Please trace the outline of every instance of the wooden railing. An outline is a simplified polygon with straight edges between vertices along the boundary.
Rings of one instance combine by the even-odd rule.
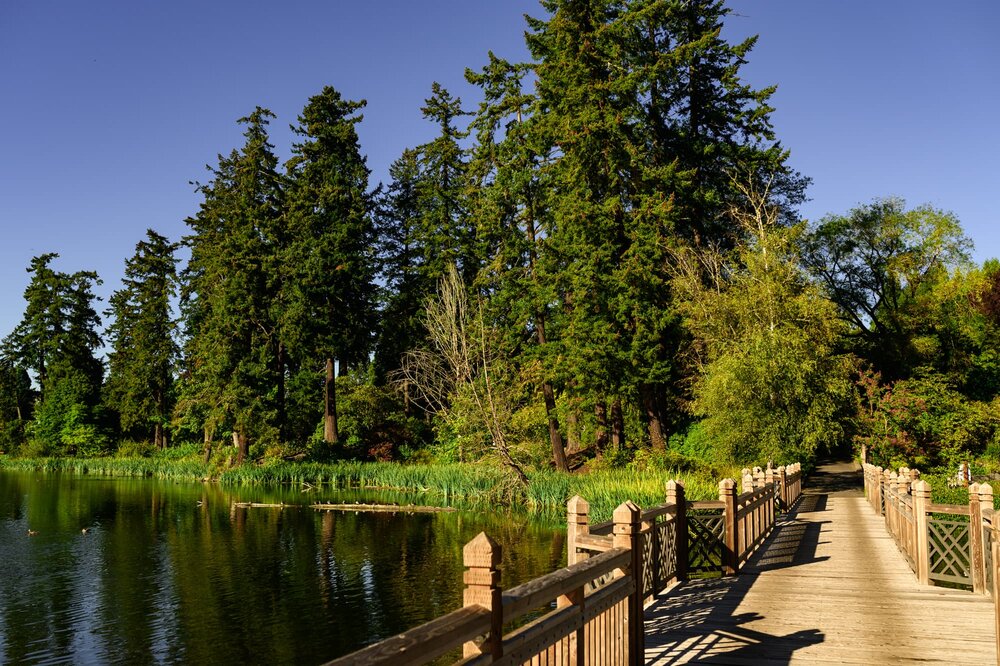
[[[970,484],[968,505],[942,504],[933,502],[931,486],[919,478],[919,471],[905,468],[894,471],[865,463],[863,469],[866,496],[874,511],[884,516],[886,527],[921,584],[944,584],[970,589],[973,593],[990,595],[994,601],[998,655],[1000,665],[1000,521],[996,520],[992,487],[988,484]]]
[[[568,566],[503,592],[499,585],[500,546],[482,532],[463,548],[465,592],[461,609],[329,663],[339,666],[351,665],[421,666],[461,648],[463,655],[457,664],[642,664],[644,657],[643,608],[646,601],[675,581],[712,572],[734,576],[773,529],[777,513],[791,507],[801,495],[801,467],[797,464],[772,470],[743,470],[743,493],[736,494],[736,482],[730,478],[719,483],[719,500],[689,502],[680,482],[668,481],[665,504],[643,510],[629,500],[615,510],[612,522],[590,525],[588,503],[577,495],[567,505]],[[537,618],[505,634],[505,629],[531,613]]]

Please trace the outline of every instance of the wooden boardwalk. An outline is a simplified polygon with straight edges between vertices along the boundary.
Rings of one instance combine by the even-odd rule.
[[[685,582],[660,595],[645,611],[645,659],[648,665],[687,664],[996,664],[993,603],[987,596],[919,585],[886,530],[882,518],[874,514],[861,493],[861,474],[857,467],[829,465],[812,475],[797,510],[779,520],[774,533],[738,577]]]

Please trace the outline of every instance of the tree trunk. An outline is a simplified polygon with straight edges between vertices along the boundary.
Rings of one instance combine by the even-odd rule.
[[[559,430],[559,425],[555,410],[556,406],[553,387],[551,381],[544,381],[542,387],[548,425],[550,444],[553,455],[553,461],[557,470],[569,472],[564,443]],[[535,313],[537,340],[540,346],[546,343],[544,316],[539,313]]]
[[[277,385],[276,408],[276,417],[278,430],[279,440],[283,442],[287,441],[287,429],[285,383],[286,350],[283,343],[279,342],[277,346],[275,362],[276,362],[276,377]]]
[[[602,400],[595,403],[594,412],[596,422],[595,435],[595,447],[598,453],[603,452],[607,447],[608,441],[607,418],[607,410],[606,403]]]
[[[655,387],[653,384],[643,383],[640,387],[640,392],[646,419],[651,444],[654,449],[663,450],[666,448],[666,440],[659,408],[657,404]]]
[[[559,426],[555,411],[555,401],[553,388],[551,382],[544,382],[542,387],[548,421],[549,435],[553,458],[556,469],[565,472],[569,472],[569,468],[562,438],[559,430]]]
[[[207,425],[204,429],[204,446],[205,452],[204,463],[208,464],[210,461],[212,453],[212,434]]]
[[[336,392],[334,370],[334,361],[329,356],[326,360],[326,371],[324,389],[324,441],[329,444],[338,444],[339,438],[336,409]]]
[[[617,449],[622,449],[625,445],[625,435],[623,419],[621,399],[616,397],[612,403],[611,410],[612,445]]]
[[[238,450],[236,462],[237,465],[241,465],[248,456],[248,446],[249,440],[245,433],[240,430],[234,430],[233,435],[234,444]]]
[[[164,392],[161,388],[154,391],[154,400],[156,408],[156,415],[157,419],[154,426],[153,441],[154,447],[160,450],[164,449],[163,424],[165,412],[164,397]]]
[[[580,436],[579,413],[578,409],[573,405],[567,415],[567,447],[566,449],[568,454],[574,454],[580,451]]]
[[[559,430],[559,425],[555,410],[554,390],[551,381],[545,380],[542,386],[544,400],[548,424],[550,444],[556,469],[565,472],[569,471],[566,455],[565,445]],[[529,255],[529,268],[533,280],[537,281],[535,269],[537,239],[535,225],[533,201],[529,194],[526,204],[526,235],[530,244]],[[533,312],[536,326],[537,341],[540,347],[546,345],[545,322],[544,311]]]

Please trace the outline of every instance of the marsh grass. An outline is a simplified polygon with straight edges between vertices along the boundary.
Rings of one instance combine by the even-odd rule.
[[[425,503],[494,511],[501,509],[526,512],[554,522],[564,520],[566,501],[577,494],[590,502],[592,521],[609,520],[615,507],[629,499],[645,508],[665,501],[665,484],[670,478],[683,482],[689,500],[712,499],[718,496],[718,479],[699,472],[650,471],[630,469],[603,469],[585,473],[567,474],[549,470],[530,471],[528,487],[521,486],[512,475],[496,465],[478,464],[454,464],[406,465],[395,463],[345,461],[333,463],[293,462],[271,459],[259,463],[221,469],[217,460],[204,464],[195,446],[182,451],[171,449],[145,457],[58,458],[13,458],[0,455],[0,469],[97,475],[115,477],[150,477],[162,479],[199,481],[211,479],[228,486],[292,486],[307,489],[379,489],[419,493]]]

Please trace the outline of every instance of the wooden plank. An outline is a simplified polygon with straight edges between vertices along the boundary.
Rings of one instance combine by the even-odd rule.
[[[954,505],[930,503],[926,505],[926,513],[934,513],[970,516],[969,505]]]
[[[696,501],[688,502],[688,510],[713,509],[725,509],[725,503],[717,500],[703,500],[701,501]]]
[[[466,641],[488,632],[490,628],[491,612],[480,606],[470,606],[458,610],[368,647],[327,663],[327,666],[352,666],[357,664],[395,666],[406,666],[412,664],[424,664],[460,646]]]
[[[593,552],[605,552],[613,548],[613,541],[611,537],[607,536],[599,536],[590,534],[588,535],[581,535],[577,537],[576,544],[577,548]]]
[[[673,504],[665,504],[643,510],[641,514],[641,519],[643,522],[650,521],[662,516],[674,516],[677,512],[677,507]]]
[[[513,588],[503,594],[503,609],[505,622],[514,621],[526,612],[550,603],[560,596],[568,593],[616,569],[628,567],[631,557],[630,551],[626,549],[613,549]]]

